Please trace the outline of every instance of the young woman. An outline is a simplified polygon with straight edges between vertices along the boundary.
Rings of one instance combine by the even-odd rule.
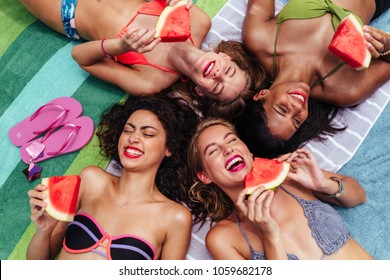
[[[211,26],[211,21],[208,15],[198,7],[194,6],[190,9],[191,23],[191,37],[185,42],[164,43],[158,38],[154,38],[156,24],[160,14],[167,4],[173,5],[180,0],[116,0],[112,1],[102,0],[95,1],[89,0],[20,0],[25,7],[35,16],[51,28],[76,40],[80,38],[89,41],[75,46],[71,54],[84,70],[105,81],[116,85],[132,95],[147,95],[157,93],[172,85],[182,77],[191,79],[196,85],[195,93],[225,103],[229,103],[239,98],[241,93],[250,90],[255,90],[255,83],[247,69],[243,69],[238,65],[244,62],[250,66],[251,61],[247,57],[236,55],[235,51],[223,46],[219,48],[219,52],[206,52],[198,48],[209,31]],[[188,8],[192,7],[192,2],[188,0]],[[256,73],[261,80],[261,74]],[[252,66],[257,68],[256,63]]]
[[[290,0],[276,16],[274,0],[249,0],[243,26],[243,43],[258,60],[264,68],[267,76],[270,80],[270,86],[259,91],[251,103],[248,114],[240,120],[245,124],[249,119],[255,124],[265,122],[270,134],[283,141],[290,139],[299,129],[315,130],[315,133],[307,133],[296,140],[301,143],[314,137],[323,131],[328,132],[334,132],[330,124],[338,107],[347,107],[355,105],[370,97],[378,88],[390,79],[390,34],[367,25],[373,19],[376,5],[374,0]],[[363,29],[367,47],[373,57],[369,69],[358,71],[345,64],[328,50],[328,46],[332,39],[339,22],[351,12],[358,17],[365,25]],[[314,110],[326,110],[322,114],[321,123],[322,129],[317,129],[318,116],[310,116]],[[383,11],[389,9],[390,1],[382,1],[382,4],[377,6],[379,15],[379,7]],[[308,128],[303,126],[309,115],[313,124]],[[264,114],[257,114],[256,120],[254,110],[261,106]],[[309,100],[316,101],[311,111],[309,109]],[[317,103],[324,103],[329,105],[318,105],[326,108],[318,108]],[[243,133],[242,137],[245,142],[247,137]],[[327,118],[329,112],[331,117]],[[260,138],[258,143],[262,143]]]
[[[278,160],[290,162],[290,172],[283,184],[274,190],[265,190],[261,186],[252,193],[247,200],[244,185],[245,176],[252,170],[253,157],[247,147],[238,137],[230,123],[220,119],[207,119],[201,122],[190,144],[188,153],[189,165],[196,180],[190,190],[193,199],[199,203],[198,208],[194,208],[194,214],[201,220],[209,216],[216,224],[207,234],[206,245],[213,258],[218,259],[366,259],[372,258],[352,237],[338,213],[330,206],[320,201],[322,199],[340,206],[352,207],[364,202],[366,198],[364,189],[354,178],[320,170],[313,156],[308,150],[300,149],[293,153],[281,156]]]
[[[191,214],[180,202],[188,202],[181,176],[186,176],[185,152],[190,136],[197,124],[197,117],[183,101],[158,96],[139,98],[130,96],[125,103],[115,105],[102,118],[98,132],[101,147],[104,154],[120,163],[122,170],[121,176],[117,177],[95,166],[86,167],[80,172],[81,182],[76,213],[73,223],[59,222],[45,212],[46,203],[42,201],[46,195],[41,192],[48,187],[40,184],[28,192],[30,199],[31,218],[37,228],[27,250],[27,259],[50,259],[58,255],[58,259],[184,259],[189,245],[192,220]]]

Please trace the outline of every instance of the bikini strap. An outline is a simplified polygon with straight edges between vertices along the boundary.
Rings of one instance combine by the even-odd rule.
[[[278,38],[279,28],[280,30],[280,25],[278,22],[276,32],[274,45],[273,62],[273,81],[272,79],[271,83],[275,80],[276,76],[276,57],[277,59],[276,51],[276,47]]]
[[[342,67],[346,64],[345,62],[341,62],[324,77],[318,80],[311,85],[310,84],[310,88],[312,88],[323,82],[323,81],[335,73]]]
[[[255,252],[246,234],[243,229],[237,216],[236,215],[235,211],[232,212],[234,213],[232,213],[237,225],[238,225],[239,228],[247,243],[250,249],[251,254],[252,256]]]

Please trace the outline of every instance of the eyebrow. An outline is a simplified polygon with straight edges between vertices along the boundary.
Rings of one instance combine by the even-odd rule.
[[[160,131],[156,128],[152,126],[148,125],[143,125],[145,126],[141,126],[140,129],[140,130],[151,129],[156,130],[158,132]],[[131,123],[127,123],[124,125],[127,125],[133,128],[134,129],[136,129],[136,126]]]
[[[217,145],[217,143],[215,142],[211,142],[213,143],[208,144],[205,148],[203,152],[205,155],[207,151],[210,147]],[[231,135],[236,135],[232,132],[228,132],[224,135],[223,140],[224,140],[230,136]]]

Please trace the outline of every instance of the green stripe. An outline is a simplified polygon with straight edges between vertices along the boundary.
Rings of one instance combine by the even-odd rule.
[[[0,19],[1,17],[0,26],[0,32],[1,36],[0,45],[0,58],[6,50],[26,27],[36,20],[21,4],[19,1],[11,0],[1,0],[0,5]]]
[[[196,6],[197,5],[205,11],[206,11],[208,15],[212,18],[216,15],[225,4],[228,1],[226,0],[214,0],[212,1],[208,0],[199,0],[196,2]]]
[[[68,44],[69,40],[64,36],[54,32],[40,22],[36,21],[20,34],[20,35],[0,59],[0,80],[2,100],[0,104],[0,117],[19,94],[25,86],[36,74],[47,61],[61,48]],[[33,96],[30,98],[36,98],[39,96]]]

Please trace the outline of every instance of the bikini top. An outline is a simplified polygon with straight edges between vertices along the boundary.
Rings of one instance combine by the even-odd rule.
[[[136,13],[130,20],[126,26],[122,28],[122,29],[118,35],[118,38],[121,38],[125,34],[126,34],[128,30],[128,26],[133,22],[137,15],[141,14],[153,16],[160,16],[163,10],[166,6],[166,0],[152,0],[152,1],[145,3]],[[115,56],[115,60],[123,64],[131,65],[138,64],[144,65],[148,65],[161,70],[167,72],[174,74],[180,74],[178,72],[173,70],[156,64],[150,63],[144,55],[136,52],[129,52]],[[192,37],[190,37],[191,44],[194,44]]]
[[[329,12],[332,16],[332,24],[335,31],[340,23],[342,19],[349,15],[351,11],[342,8],[337,5],[330,0],[290,0],[283,8],[278,15],[278,21],[274,46],[273,65],[273,79],[275,79],[277,70],[276,67],[276,48],[279,30],[280,26],[282,22],[291,19],[305,19],[316,18],[324,15]],[[314,82],[311,86],[311,88],[319,84],[332,75],[337,72],[340,68],[346,64],[345,62],[342,62],[339,64],[326,75],[322,78]],[[361,24],[363,24],[360,18],[355,15]]]
[[[309,228],[310,228],[314,239],[325,255],[331,255],[344,245],[348,241],[351,236],[350,232],[346,227],[342,218],[334,208],[327,204],[319,200],[313,200],[309,201],[301,198],[291,193],[281,186],[280,188],[297,200],[304,210],[304,214],[308,221]],[[255,252],[237,217],[233,215],[239,228],[246,240],[250,249],[252,259],[258,259],[265,260],[265,252]],[[293,254],[287,254],[289,260],[298,260],[297,256]]]
[[[139,237],[132,235],[127,235],[111,236],[103,230],[97,221],[89,215],[85,213],[79,213],[74,216],[74,221],[68,224],[65,237],[63,243],[63,247],[67,252],[76,254],[80,253],[93,252],[97,253],[110,260],[153,260],[157,257],[155,251],[152,245],[147,241]],[[97,249],[99,246],[106,248],[105,252]]]

